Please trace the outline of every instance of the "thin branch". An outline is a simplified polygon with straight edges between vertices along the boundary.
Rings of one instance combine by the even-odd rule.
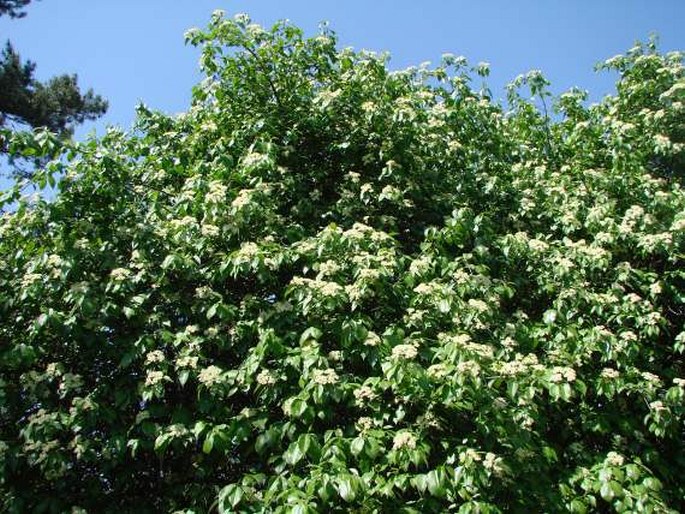
[[[279,108],[282,109],[283,107],[281,100],[276,87],[269,74],[268,71],[263,64],[261,59],[254,49],[247,46],[242,47],[249,52],[252,57],[256,60],[257,64],[264,74],[268,82],[273,95]]]

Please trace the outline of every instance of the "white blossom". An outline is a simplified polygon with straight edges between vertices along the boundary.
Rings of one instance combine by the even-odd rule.
[[[374,423],[372,418],[364,416],[359,418],[356,423],[357,427],[360,432],[364,432],[369,430],[373,427]]]
[[[624,457],[616,452],[612,451],[607,454],[606,461],[609,464],[613,466],[622,466],[624,463]]]
[[[415,344],[399,344],[392,349],[392,357],[398,359],[405,359],[410,360],[416,357],[418,352]]]
[[[124,268],[114,268],[110,273],[110,277],[115,281],[122,281],[131,276],[132,274],[131,270]]]
[[[320,385],[328,385],[337,383],[340,380],[335,370],[329,368],[322,370],[314,370],[312,377],[313,382]]]
[[[393,450],[407,449],[411,450],[415,449],[416,445],[416,439],[414,435],[407,431],[403,431],[396,434],[393,439]]]
[[[219,181],[211,181],[209,184],[209,188],[207,193],[205,196],[206,201],[214,204],[223,202],[226,196],[227,191],[227,187],[223,183]]]
[[[251,189],[241,189],[238,194],[233,200],[231,204],[234,209],[238,211],[248,206],[251,202],[251,197],[253,190]]]
[[[261,385],[268,386],[273,385],[278,381],[269,370],[264,369],[259,372],[256,378],[257,383]]]
[[[364,345],[369,346],[378,346],[381,342],[381,338],[376,333],[372,331],[368,331],[367,335],[364,341]]]
[[[154,371],[148,371],[145,382],[145,387],[150,387],[154,386],[162,381],[166,377],[162,371]]]
[[[601,377],[608,379],[614,379],[619,377],[620,373],[616,370],[612,368],[604,368],[601,372]]]
[[[198,380],[203,386],[210,387],[221,382],[223,373],[222,369],[214,365],[208,367],[201,370],[198,376]]]
[[[356,399],[359,403],[363,403],[364,401],[371,400],[375,399],[377,395],[370,386],[363,385],[354,390],[354,395]]]
[[[164,353],[160,350],[155,350],[147,353],[146,357],[146,361],[148,364],[155,363],[163,362],[165,359]]]
[[[183,356],[176,359],[176,366],[179,368],[185,368],[196,369],[198,362],[198,357],[194,356]]]
[[[210,224],[203,224],[201,228],[201,232],[203,236],[210,237],[215,237],[219,235],[220,233],[220,229],[216,225]]]
[[[667,408],[663,403],[662,401],[658,400],[656,401],[650,402],[649,405],[650,409],[656,412],[661,412],[667,410]]]
[[[569,382],[575,381],[576,377],[576,371],[572,368],[559,366],[555,366],[552,370],[549,380],[554,383],[559,383],[564,381]]]

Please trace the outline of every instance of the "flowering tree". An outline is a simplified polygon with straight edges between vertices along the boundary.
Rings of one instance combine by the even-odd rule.
[[[16,202],[0,223],[0,501],[5,512],[560,512],[678,512],[685,494],[684,398],[685,204],[683,154],[685,83],[681,53],[659,54],[652,43],[640,44],[602,66],[619,72],[617,94],[589,107],[578,89],[551,99],[541,73],[531,72],[512,82],[507,109],[472,87],[472,74],[487,76],[486,64],[470,67],[463,58],[445,54],[439,67],[390,72],[386,56],[337,49],[335,35],[327,30],[310,39],[286,22],[265,31],[242,14],[231,20],[215,12],[207,31],[190,30],[187,40],[203,48],[201,62],[208,77],[196,87],[189,112],[172,118],[140,107],[135,132],[110,131],[101,139],[71,145],[32,179],[40,186],[60,176],[53,201],[21,197],[21,184],[3,195],[5,205]],[[13,138],[13,150],[31,155],[55,154],[55,138],[42,133]],[[550,120],[542,100],[559,114]]]

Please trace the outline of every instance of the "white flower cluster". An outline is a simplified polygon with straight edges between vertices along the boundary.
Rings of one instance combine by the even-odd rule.
[[[326,107],[337,98],[342,94],[342,90],[338,89],[332,90],[324,89],[319,91],[314,99],[314,102],[321,105],[322,109]]]
[[[265,155],[258,152],[250,152],[244,157],[242,161],[242,165],[246,168],[252,168],[260,166],[269,162],[269,156]]]
[[[469,462],[478,462],[482,460],[481,455],[475,450],[471,448],[467,448],[467,449],[459,453],[459,461],[463,464]]]
[[[364,240],[369,238],[374,242],[382,242],[390,239],[390,236],[386,232],[378,231],[369,226],[362,223],[356,222],[351,228],[343,232],[343,238],[354,241]],[[372,190],[372,186],[369,183],[369,185]],[[365,188],[363,184],[362,189]]]
[[[343,352],[339,350],[333,350],[328,353],[328,359],[334,362],[340,362],[343,358]]]
[[[467,334],[451,334],[442,333],[438,334],[439,341],[446,346],[452,346],[477,355],[484,358],[492,358],[494,355],[494,348],[488,345],[472,342],[471,337]]]
[[[364,385],[362,385],[354,391],[354,395],[358,403],[363,403],[367,401],[375,399],[377,396],[371,387]]]
[[[57,268],[62,266],[64,262],[62,258],[59,255],[55,254],[50,254],[47,259],[47,260],[46,264],[50,267]]]
[[[334,297],[344,292],[345,290],[343,286],[335,282],[315,279],[316,280],[309,279],[302,277],[294,277],[291,281],[291,285],[298,287],[305,287],[325,297]]]
[[[639,221],[643,218],[645,214],[644,209],[638,205],[634,205],[629,208],[626,211],[619,227],[619,232],[622,234],[628,234],[632,233],[638,221]]]
[[[541,240],[537,239],[533,238],[535,239],[530,239],[528,242],[528,246],[531,251],[536,252],[542,252],[546,251],[549,247],[549,244]]]
[[[428,296],[436,294],[440,294],[444,292],[444,286],[437,282],[432,281],[432,282],[421,283],[415,287],[414,287],[413,291],[418,294]]]
[[[467,303],[467,305],[476,311],[481,313],[486,312],[490,309],[487,303],[482,300],[478,299],[469,299]]]
[[[353,256],[352,261],[357,268],[369,268],[371,267],[388,270],[395,267],[396,263],[396,255],[394,251],[389,249],[384,248],[379,250],[374,254],[366,252],[360,252]],[[382,238],[382,232],[373,232],[371,237],[373,242],[374,238],[378,237]]]
[[[428,367],[427,371],[426,371],[429,376],[437,379],[441,379],[447,377],[450,373],[450,368],[444,363],[437,363]]]
[[[661,379],[656,375],[650,372],[641,372],[641,375],[643,379],[652,384],[656,386],[662,385],[661,384]]]
[[[110,273],[110,277],[115,281],[122,281],[131,276],[132,272],[126,268],[114,268]]]
[[[432,259],[430,256],[422,255],[421,257],[416,259],[412,261],[409,267],[409,273],[414,276],[423,274],[430,270],[432,263]]]
[[[150,387],[154,386],[161,382],[166,377],[162,371],[148,371],[145,382],[145,386]]]
[[[337,383],[340,380],[335,370],[329,368],[322,370],[314,370],[312,377],[313,382],[320,385],[329,385]]]
[[[203,224],[201,227],[201,234],[206,237],[215,237],[219,235],[220,233],[220,229],[216,225],[210,224]]]
[[[362,268],[357,271],[356,276],[357,280],[367,282],[371,282],[371,283],[375,282],[379,280],[381,276],[381,271],[377,269],[369,268]]]
[[[372,418],[364,416],[359,418],[356,423],[357,427],[360,432],[364,432],[369,430],[373,427],[374,423]]]
[[[155,363],[163,362],[165,359],[164,353],[160,350],[153,350],[155,351],[151,351],[146,354],[146,363],[150,364]]]
[[[549,378],[550,382],[555,383],[568,382],[572,382],[576,380],[576,372],[573,368],[560,366],[556,366],[552,368],[551,373]]]
[[[657,281],[657,282],[652,283],[649,287],[650,294],[656,296],[662,293],[663,289],[661,282]]]
[[[206,202],[216,204],[223,202],[225,199],[227,191],[227,187],[220,181],[216,180],[210,182],[207,194],[205,196]]]
[[[184,329],[184,330],[183,334],[189,336],[195,334],[199,331],[199,327],[196,325],[187,325]]]
[[[198,356],[183,356],[176,359],[175,363],[178,368],[185,368],[196,369],[198,362]]]
[[[212,387],[212,386],[221,382],[223,373],[222,369],[214,365],[208,367],[201,370],[198,376],[198,381],[203,385],[207,387]]]
[[[169,223],[172,228],[178,230],[184,228],[193,227],[197,226],[197,221],[195,217],[191,216],[184,216],[184,218],[171,220]]]
[[[378,346],[381,342],[381,338],[376,333],[372,331],[368,331],[367,335],[364,341],[364,345],[369,346]]]
[[[458,363],[456,368],[458,373],[465,375],[469,375],[475,377],[479,375],[480,371],[480,367],[478,363],[472,360],[469,360]]]
[[[231,204],[233,208],[237,211],[241,210],[246,207],[251,203],[251,199],[253,190],[251,189],[241,189],[238,194],[233,200]]]
[[[600,374],[602,378],[609,379],[615,379],[619,377],[620,373],[616,370],[612,368],[603,368]]]
[[[501,473],[503,470],[501,465],[502,459],[498,457],[492,452],[487,452],[483,461],[483,467],[491,471],[496,474]]]
[[[666,231],[662,233],[654,234],[647,234],[640,236],[637,243],[638,247],[649,253],[653,252],[661,246],[668,247],[672,244],[673,240],[672,235]]]
[[[22,277],[21,286],[23,288],[27,288],[33,285],[33,284],[42,280],[42,275],[35,273],[27,273]]]
[[[376,108],[376,104],[374,102],[370,101],[364,101],[361,106],[363,111],[367,113],[373,112]]]
[[[513,376],[528,373],[531,371],[540,371],[545,368],[539,363],[535,354],[528,354],[524,356],[520,354],[516,354],[514,360],[498,364],[495,366],[499,373],[505,376]]]
[[[400,199],[402,196],[402,192],[397,188],[391,185],[387,185],[382,188],[379,198],[381,200],[387,199],[392,201]]]
[[[360,192],[360,197],[364,198],[362,197],[369,196],[372,192],[373,194],[373,185],[369,183],[365,183],[361,185]]]
[[[392,349],[392,357],[395,359],[403,359],[410,360],[415,358],[418,354],[418,350],[416,344],[399,344]]]
[[[398,450],[405,449],[412,450],[416,448],[416,437],[409,432],[405,431],[401,431],[396,434],[393,439],[393,450]]]
[[[681,214],[679,218],[673,221],[672,226],[671,224],[670,230],[674,232],[678,232],[685,231],[685,217]]]
[[[277,381],[276,377],[267,369],[262,369],[256,378],[257,383],[261,385],[268,386],[274,385]]]
[[[609,464],[613,466],[622,466],[624,463],[624,457],[618,453],[613,451],[612,451],[607,454],[606,461]]]
[[[336,274],[340,269],[340,265],[336,261],[332,260],[328,260],[319,264],[319,272],[318,277],[322,277],[329,276]]]
[[[658,400],[650,403],[649,404],[650,409],[656,412],[662,412],[666,410],[667,410],[667,408],[663,403],[662,401]]]

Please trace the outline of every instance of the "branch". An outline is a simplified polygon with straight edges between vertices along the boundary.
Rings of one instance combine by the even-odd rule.
[[[264,66],[261,59],[254,49],[247,46],[242,47],[249,52],[255,60],[257,64],[261,70],[264,74],[268,82],[273,95],[280,110],[282,110],[283,106],[280,99],[279,95],[274,83],[271,78],[267,70]]]

